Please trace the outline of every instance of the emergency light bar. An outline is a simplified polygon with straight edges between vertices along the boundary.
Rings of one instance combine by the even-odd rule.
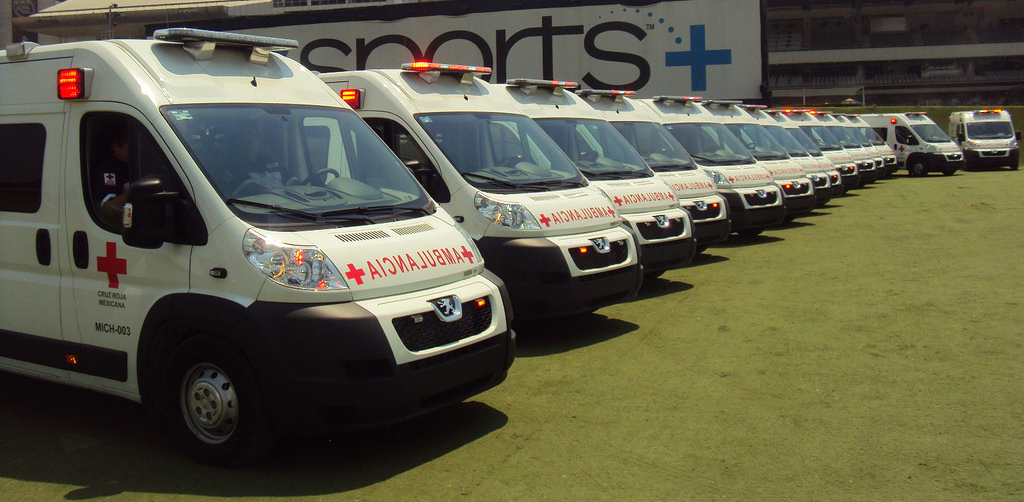
[[[435,83],[439,78],[441,74],[452,74],[461,75],[461,79],[460,83],[464,85],[470,85],[473,80],[474,74],[489,75],[493,72],[490,67],[484,67],[426,62],[403,63],[400,70],[416,72],[428,83]]]
[[[1000,109],[994,109],[990,110],[986,109],[981,109],[983,110],[976,110],[972,113],[980,113],[984,114],[995,113],[1000,113],[1004,110]]]
[[[58,98],[62,100],[75,99],[83,99],[88,97],[91,90],[93,70],[89,68],[70,68],[58,70],[57,77],[57,82]]]
[[[742,104],[741,107],[744,108],[751,110],[766,110],[767,106],[766,105],[756,104]]]
[[[681,102],[684,104],[691,102],[701,102],[702,98],[698,96],[655,96],[653,99],[654,102],[660,102],[665,104],[670,105],[675,102]]]
[[[920,111],[916,112],[906,112],[906,115],[911,115],[918,116],[927,115],[927,112],[925,111]]]
[[[540,88],[545,88],[552,89],[552,94],[556,96],[561,96],[564,89],[575,89],[579,87],[578,83],[570,81],[556,81],[539,79],[519,78],[506,80],[506,86],[513,87],[520,87],[527,95],[531,94]]]
[[[603,97],[610,97],[616,102],[621,102],[624,96],[631,96],[636,95],[636,92],[632,90],[603,90],[586,89],[577,91],[577,94],[582,97],[590,99],[595,102],[599,100]]]
[[[236,47],[251,48],[250,63],[266,65],[269,60],[269,52],[299,48],[298,41],[291,39],[222,32],[189,28],[168,28],[154,31],[153,39],[171,42],[184,43],[184,49],[198,61],[208,60],[212,58],[213,52],[218,44]]]
[[[743,105],[742,101],[736,100],[709,100],[705,102],[711,106],[720,106],[727,107],[733,105]]]

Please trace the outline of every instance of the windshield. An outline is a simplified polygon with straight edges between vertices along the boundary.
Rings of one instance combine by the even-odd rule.
[[[834,151],[841,150],[842,146],[837,138],[830,133],[824,126],[812,125],[804,125],[799,127],[815,144],[820,151]]]
[[[809,154],[814,157],[819,157],[823,155],[821,151],[816,144],[803,130],[798,127],[786,128],[786,130],[795,141]]]
[[[868,126],[858,126],[856,129],[862,134],[870,145],[876,146],[880,146],[885,145],[885,143],[878,134],[875,130]]]
[[[556,118],[552,119],[536,119],[537,123],[576,164],[580,171],[591,180],[628,179],[653,177],[654,173],[641,157],[615,129],[611,124],[604,120],[588,119]]]
[[[921,139],[929,143],[936,143],[951,142],[950,138],[936,125],[932,123],[924,124],[913,125],[912,128]]]
[[[833,125],[831,126],[826,126],[827,128],[839,142],[843,148],[861,148],[860,140],[853,136],[850,130],[844,126],[838,125]]]
[[[296,225],[327,227],[363,224],[422,216],[434,212],[434,205],[409,172],[380,139],[355,113],[348,109],[315,106],[249,104],[163,106],[162,114],[220,196],[240,218],[254,225],[268,227]]]
[[[1013,125],[1009,122],[972,122],[966,124],[967,136],[974,139],[1010,139],[1014,138]]]
[[[723,125],[718,123],[681,123],[677,124],[666,124],[666,128],[683,146],[698,163],[709,166],[736,165],[754,163],[754,158],[738,139]]]
[[[783,146],[768,133],[762,125],[758,124],[728,124],[727,127],[734,135],[742,141],[744,145],[753,155],[757,159],[762,161],[779,160],[789,158]]]
[[[656,172],[667,172],[685,170],[693,170],[698,169],[692,158],[673,136],[661,124],[649,122],[612,122],[613,126],[643,158],[646,163]]]
[[[586,180],[568,158],[537,124],[524,115],[493,113],[459,113],[420,114],[416,117],[423,128],[449,161],[468,183],[478,188],[500,193],[532,191],[542,191],[585,186]]]

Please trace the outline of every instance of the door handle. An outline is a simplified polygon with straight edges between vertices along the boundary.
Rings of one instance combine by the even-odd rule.
[[[49,266],[51,262],[51,243],[48,230],[44,229],[38,229],[36,235],[36,254],[38,263],[44,266]]]
[[[85,269],[89,268],[89,250],[87,233],[83,231],[76,231],[73,235],[73,259],[76,266],[81,269]]]

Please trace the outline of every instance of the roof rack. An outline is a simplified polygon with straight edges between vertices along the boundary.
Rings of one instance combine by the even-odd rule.
[[[269,52],[299,48],[297,40],[198,29],[188,28],[169,28],[154,31],[153,39],[164,41],[183,43],[184,49],[198,61],[211,60],[214,50],[218,44],[227,46],[252,48],[249,59],[251,63],[265,65],[269,60]]]

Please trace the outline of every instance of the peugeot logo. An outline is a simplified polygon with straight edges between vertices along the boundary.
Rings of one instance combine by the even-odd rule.
[[[658,227],[663,229],[669,227],[669,219],[664,215],[658,215],[654,217],[656,223]]]
[[[590,239],[594,246],[597,252],[601,254],[607,254],[610,250],[610,244],[609,240],[605,237],[599,237],[601,238]]]
[[[762,189],[757,189],[756,192],[757,196],[763,199],[767,197],[767,195],[766,191]]]
[[[429,301],[439,318],[443,321],[449,323],[457,321],[462,318],[462,303],[457,295],[450,295],[450,296],[434,299]]]
[[[695,206],[698,211],[705,211],[707,208],[707,203],[704,201],[695,201]]]

